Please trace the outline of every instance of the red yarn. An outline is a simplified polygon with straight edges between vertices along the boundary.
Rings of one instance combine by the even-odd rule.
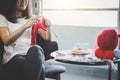
[[[117,32],[113,29],[105,29],[107,30],[103,30],[98,36],[97,40],[98,46],[101,48],[99,49],[106,50],[114,50],[116,47],[118,43],[118,36]]]
[[[42,16],[39,21],[35,24],[32,26],[31,39],[31,45],[35,45],[36,43],[36,37],[38,32],[38,28],[40,28],[46,31],[47,25],[46,27],[45,20]]]
[[[97,40],[98,47],[95,51],[95,56],[100,58],[103,59],[113,59],[114,58],[114,54],[113,50],[117,47],[118,41],[118,36],[117,32],[113,29],[106,29],[104,30],[98,35]]]
[[[99,48],[98,47],[95,51],[95,56],[100,58],[103,59],[111,59],[111,61],[114,57],[114,52],[111,50],[102,50]]]

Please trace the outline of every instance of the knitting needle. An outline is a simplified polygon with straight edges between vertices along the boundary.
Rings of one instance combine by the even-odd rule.
[[[43,0],[39,0],[41,1],[40,4],[40,16],[43,16]],[[53,30],[52,28],[51,30],[52,32],[57,39],[58,36],[57,35]],[[38,7],[38,6],[37,5],[37,7]]]

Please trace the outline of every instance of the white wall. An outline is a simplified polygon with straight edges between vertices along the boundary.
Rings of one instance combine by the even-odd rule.
[[[81,27],[75,26],[53,26],[51,27],[53,31],[57,34],[58,37],[56,38],[53,34],[52,36],[54,41],[55,39],[58,43],[59,47],[59,49],[65,50],[63,49],[72,49],[74,47],[75,43],[79,43],[77,42],[82,43],[88,43],[89,45],[88,49],[89,48],[93,49],[95,48],[97,35],[103,30],[107,28],[113,28],[111,27],[85,27],[79,26]],[[117,28],[114,29],[118,30]]]

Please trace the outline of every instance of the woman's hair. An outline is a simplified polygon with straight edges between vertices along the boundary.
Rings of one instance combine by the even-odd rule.
[[[28,12],[28,8],[23,12],[22,16],[28,18],[29,18]],[[28,7],[28,6],[27,5],[27,7]]]
[[[16,13],[16,8],[17,0],[0,0],[0,14],[1,14],[6,17],[8,21],[15,23],[17,22],[16,18],[17,20]],[[28,13],[27,9],[26,9],[23,14],[23,18],[24,17],[28,18]]]

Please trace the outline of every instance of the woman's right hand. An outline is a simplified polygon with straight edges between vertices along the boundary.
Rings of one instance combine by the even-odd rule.
[[[34,16],[36,17],[32,17],[28,19],[28,20],[24,25],[25,28],[28,28],[35,24],[38,20],[39,20],[40,16]]]
[[[47,27],[50,27],[51,25],[51,21],[47,19],[46,19],[45,23]]]

